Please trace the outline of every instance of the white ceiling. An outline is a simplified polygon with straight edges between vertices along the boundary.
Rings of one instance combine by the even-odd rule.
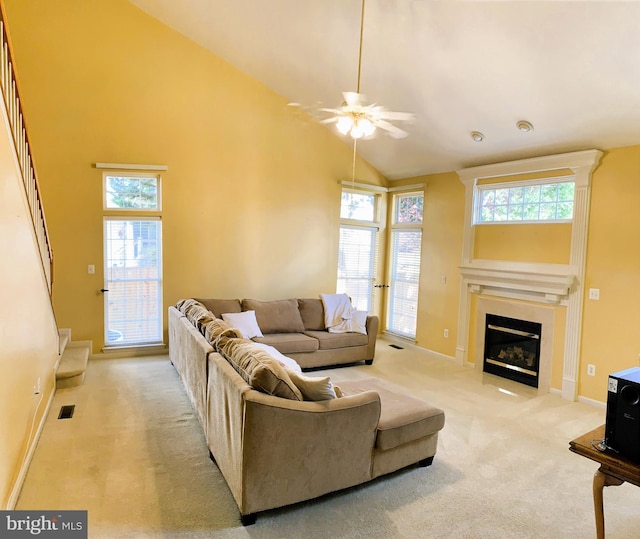
[[[367,0],[365,8],[361,90],[370,100],[391,110],[413,112],[417,120],[411,124],[396,123],[410,132],[407,138],[396,140],[382,133],[358,144],[358,152],[388,178],[395,179],[515,159],[594,148],[607,149],[640,143],[640,1],[493,1]],[[129,0],[137,6],[259,80],[290,101],[301,103],[310,111],[342,104],[342,91],[356,90],[361,0]],[[533,133],[517,131],[516,122],[524,119],[535,125]],[[471,139],[470,131],[481,131],[486,139],[479,144]]]

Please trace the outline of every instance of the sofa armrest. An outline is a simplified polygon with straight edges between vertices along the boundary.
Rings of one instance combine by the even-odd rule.
[[[379,329],[379,321],[378,317],[374,315],[367,316],[366,325],[366,329],[369,340],[368,339],[367,352],[367,359],[373,360],[375,355],[375,348],[377,336]]]
[[[202,427],[206,432],[207,356],[214,350],[211,346],[187,318],[174,307],[169,307],[169,357],[180,377],[193,406],[197,417]]]
[[[245,394],[244,438],[243,443],[243,514],[291,504],[355,485],[371,479],[372,455],[380,413],[380,397],[375,390],[324,402],[298,402],[270,396],[251,390]]]

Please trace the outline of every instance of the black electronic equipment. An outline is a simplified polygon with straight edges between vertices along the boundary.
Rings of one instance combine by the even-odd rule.
[[[640,463],[640,367],[636,367],[609,374],[605,434],[605,446],[614,452],[637,463]]]

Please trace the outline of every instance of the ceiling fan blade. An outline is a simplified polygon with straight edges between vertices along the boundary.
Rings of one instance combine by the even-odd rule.
[[[329,124],[337,122],[338,118],[339,117],[332,117],[324,120],[320,121],[321,124]]]
[[[352,106],[362,106],[365,101],[366,103],[366,97],[362,94],[354,92],[343,92],[343,96],[345,101],[347,105]]]
[[[376,127],[386,130],[392,137],[397,139],[404,138],[408,136],[407,132],[395,126],[389,122],[384,120],[379,120],[375,122]]]
[[[408,121],[412,121],[415,119],[415,115],[413,113],[403,112],[385,111],[384,109],[377,113],[379,118],[389,120]]]
[[[339,109],[331,108],[320,108],[319,110],[323,112],[327,112],[335,114],[343,114],[343,111]]]

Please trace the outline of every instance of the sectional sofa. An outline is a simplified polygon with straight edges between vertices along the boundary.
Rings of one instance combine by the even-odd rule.
[[[187,299],[169,308],[169,344],[170,358],[182,380],[204,431],[210,454],[224,477],[237,504],[243,525],[253,524],[259,512],[295,503],[359,484],[413,464],[430,465],[437,450],[438,433],[444,425],[444,411],[374,378],[343,382],[338,388],[327,376],[305,376],[295,362],[271,348],[243,338],[238,330],[223,322],[199,302]]]

